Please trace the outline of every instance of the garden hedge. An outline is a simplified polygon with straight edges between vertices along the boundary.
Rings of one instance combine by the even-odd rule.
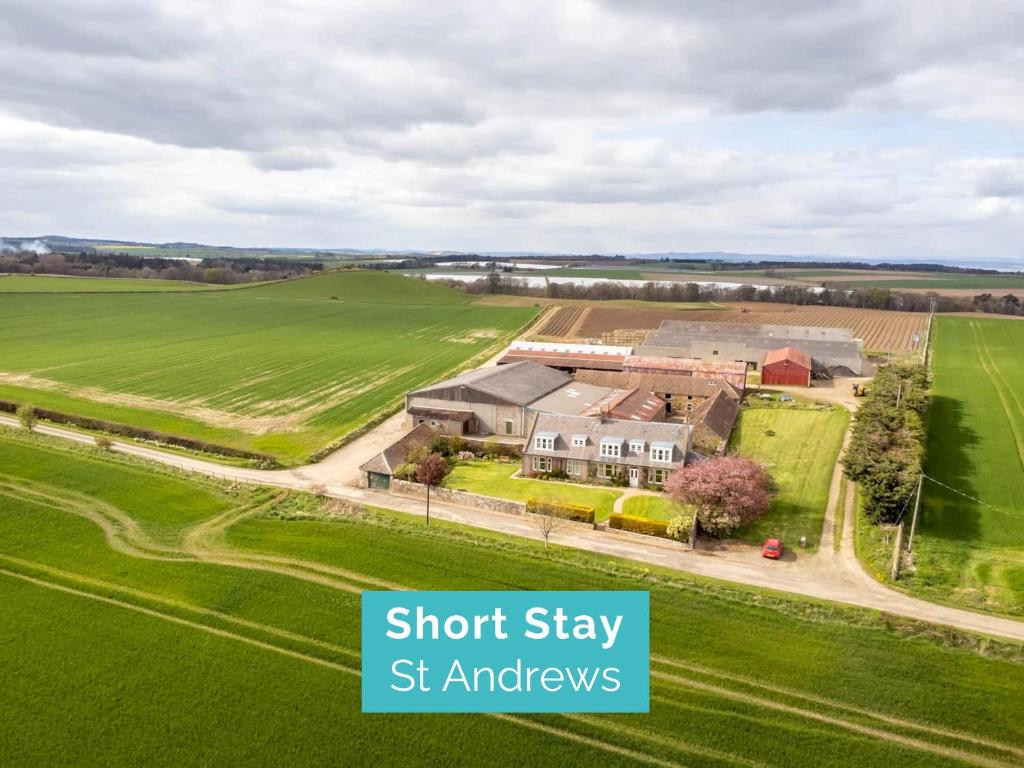
[[[614,513],[608,518],[608,524],[610,528],[641,534],[665,538],[671,538],[667,532],[667,521],[653,519],[637,516]]]
[[[568,520],[593,524],[595,512],[593,507],[548,501],[531,496],[526,503],[527,512],[538,513],[542,506],[553,509],[558,516]]]

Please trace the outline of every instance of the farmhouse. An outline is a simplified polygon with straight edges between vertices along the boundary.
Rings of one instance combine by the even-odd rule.
[[[684,465],[692,446],[692,429],[689,425],[676,423],[643,422],[576,416],[539,414],[524,450],[523,473],[532,476],[555,472],[565,472],[571,479],[601,484],[624,482],[633,487],[661,486],[672,471]]]
[[[436,432],[428,424],[420,424],[404,435],[397,441],[365,463],[360,466],[360,472],[364,474],[361,479],[368,488],[389,488],[394,471],[402,464],[406,463],[410,454],[420,448],[429,447]]]
[[[721,379],[653,373],[580,370],[575,373],[576,382],[617,389],[626,389],[637,388],[652,393],[665,402],[666,417],[671,418],[679,414],[692,413],[704,402],[720,391],[725,392],[727,396],[734,400],[739,400],[740,394],[736,387]]]
[[[761,383],[766,386],[781,385],[810,386],[812,370],[812,359],[807,353],[793,347],[788,346],[780,349],[770,351],[764,356],[761,373]]]
[[[728,382],[741,392],[745,389],[747,364],[743,361],[711,360],[680,356],[664,356],[634,355],[626,358],[623,364],[623,371],[633,373],[660,374],[709,379],[718,379]]]
[[[409,427],[424,423],[449,435],[490,434],[522,438],[528,431],[527,406],[573,381],[568,375],[548,367],[529,362],[520,362],[509,365],[477,369],[406,394],[406,409]]]
[[[859,375],[863,372],[862,344],[848,329],[811,326],[755,325],[666,320],[659,328],[649,333],[644,343],[636,352],[642,355],[676,358],[697,358],[705,360],[728,360],[742,362],[758,369],[767,353],[786,346],[794,346],[809,354],[814,368]]]

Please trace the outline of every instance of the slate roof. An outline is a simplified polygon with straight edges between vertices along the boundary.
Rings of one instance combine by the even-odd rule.
[[[426,424],[420,424],[411,430],[390,446],[359,467],[361,471],[388,475],[392,475],[395,468],[405,462],[409,453],[418,448],[430,445],[436,432]]]
[[[512,364],[473,370],[409,393],[410,396],[427,396],[437,391],[462,387],[480,392],[516,405],[524,406],[538,399],[571,381],[571,377],[564,373],[542,365],[526,361]]]
[[[568,416],[549,414],[539,414],[529,440],[524,448],[524,454],[610,463],[622,465],[674,469],[684,463],[691,443],[692,427],[688,424],[665,422],[643,422],[597,418],[584,416]],[[603,458],[599,456],[600,442],[606,438],[622,439],[626,449],[631,440],[643,440],[645,445],[644,451],[641,455],[626,451],[621,458]],[[650,445],[657,442],[664,442],[673,444],[672,462],[651,462],[650,457]],[[557,433],[553,450],[535,450],[533,438],[538,433]],[[586,435],[586,446],[572,446],[573,435]]]
[[[723,439],[727,439],[731,432],[739,412],[739,403],[722,392],[718,392],[695,409],[691,416],[691,420],[693,424],[701,423],[708,427],[713,433]]]

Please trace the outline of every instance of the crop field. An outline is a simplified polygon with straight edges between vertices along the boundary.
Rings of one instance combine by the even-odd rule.
[[[725,304],[723,309],[682,311],[669,308],[635,310],[606,308],[592,308],[577,329],[578,336],[585,338],[599,338],[604,334],[626,328],[651,329],[658,328],[663,320],[684,320],[746,324],[823,326],[849,328],[864,344],[865,350],[907,353],[916,347],[915,337],[922,337],[928,317],[922,313],[898,312],[849,308],[790,305],[752,302],[741,304]]]
[[[230,287],[180,281],[153,279],[137,279],[103,278],[8,274],[0,276],[0,293],[83,293],[106,292],[153,292],[225,290]]]
[[[794,404],[790,406],[769,407],[749,406],[742,410],[730,439],[729,450],[765,465],[778,487],[778,494],[770,510],[763,518],[737,531],[737,538],[757,542],[769,537],[780,538],[788,547],[796,547],[801,536],[806,536],[808,548],[813,549],[819,545],[826,510],[830,483],[849,419],[849,413],[843,408],[817,408]]]
[[[941,644],[933,631],[909,641],[914,629],[867,612],[743,591],[574,551],[475,532],[369,508],[328,521],[313,498],[266,489],[230,488],[5,431],[0,434],[0,664],[5,671],[0,694],[0,763],[21,765],[86,764],[109,766],[152,766],[209,765],[694,766],[945,766],[953,764],[1008,768],[1024,759],[1024,681],[1020,661]],[[361,715],[360,706],[359,594],[363,589],[404,588],[427,589],[642,589],[651,592],[652,710],[646,715]]]
[[[933,362],[933,398],[929,417],[926,474],[935,481],[926,481],[918,536],[914,546],[916,570],[901,577],[901,583],[935,597],[976,608],[1024,614],[1024,353],[1024,323],[999,319],[939,318],[935,330]]]
[[[283,463],[297,463],[380,414],[396,408],[405,391],[438,379],[506,342],[537,313],[535,308],[473,306],[471,297],[444,287],[385,273],[352,271],[225,291],[188,293],[19,295],[0,293],[0,324],[6,330],[0,364],[0,398],[273,455]]]

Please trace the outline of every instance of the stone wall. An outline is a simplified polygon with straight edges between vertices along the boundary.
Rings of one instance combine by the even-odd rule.
[[[525,503],[513,501],[475,494],[464,491],[442,488],[434,488],[431,492],[431,499],[440,502],[507,514],[521,515],[526,514],[526,507]],[[428,493],[425,485],[392,478],[390,492],[395,495],[424,499]]]

